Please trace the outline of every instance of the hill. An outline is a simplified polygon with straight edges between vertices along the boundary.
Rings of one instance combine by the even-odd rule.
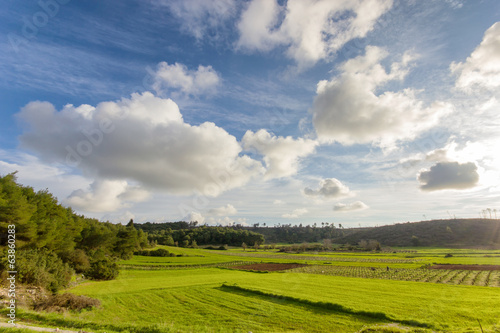
[[[335,238],[333,242],[356,244],[363,240],[376,240],[382,244],[388,246],[414,246],[467,247],[491,247],[500,248],[500,219],[450,219],[448,220],[435,220],[409,223],[410,222],[378,227],[354,229],[349,230],[348,234],[342,237]]]

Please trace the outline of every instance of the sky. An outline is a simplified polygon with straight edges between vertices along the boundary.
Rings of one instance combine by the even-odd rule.
[[[0,176],[17,171],[18,182],[39,190],[48,189],[64,205],[83,215],[117,223],[137,222],[196,221],[210,225],[260,225],[332,223],[346,227],[386,225],[401,222],[451,218],[479,218],[487,208],[500,217],[500,3],[496,0],[179,0],[96,1],[56,0],[25,1],[5,0],[0,15]]]

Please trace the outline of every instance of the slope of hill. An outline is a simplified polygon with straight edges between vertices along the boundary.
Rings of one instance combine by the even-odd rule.
[[[356,244],[362,240],[378,240],[382,245],[393,246],[440,246],[463,247],[493,247],[500,248],[500,219],[452,219],[448,220],[435,220],[409,223],[410,222],[371,228],[363,228],[356,231],[351,229],[348,235],[334,239],[336,243],[345,243]]]

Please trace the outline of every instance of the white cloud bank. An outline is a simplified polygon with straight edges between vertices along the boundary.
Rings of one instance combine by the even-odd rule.
[[[313,140],[301,138],[295,139],[291,137],[277,137],[262,129],[256,132],[247,131],[242,139],[242,144],[246,150],[254,149],[262,155],[267,168],[264,178],[268,179],[286,177],[296,174],[299,168],[299,160],[313,153],[318,143]]]
[[[355,201],[357,202],[349,203],[351,204],[338,203],[334,206],[333,210],[335,211],[342,212],[348,212],[353,211],[364,210],[369,208],[370,207],[360,201]]]
[[[179,91],[187,95],[214,94],[221,81],[221,79],[217,72],[210,66],[198,66],[197,70],[190,70],[185,65],[177,63],[169,65],[167,62],[159,62],[156,72],[151,73],[154,81],[153,86],[156,92],[161,94],[166,90],[172,90]]]
[[[421,183],[420,190],[427,191],[432,191],[450,189],[461,190],[471,188],[476,186],[479,180],[479,176],[476,164],[472,162],[465,163],[453,162],[438,162],[428,170],[424,170],[419,173],[418,179]]]
[[[245,9],[237,25],[240,37],[236,45],[241,49],[251,51],[269,51],[277,47],[285,47],[287,56],[295,60],[300,67],[307,67],[313,65],[318,61],[333,55],[346,43],[352,39],[365,37],[374,27],[377,20],[392,7],[393,0],[370,0],[342,1],[320,0],[288,0],[285,5],[280,5],[277,0],[252,0]]]
[[[68,105],[58,112],[52,104],[45,102],[30,102],[16,116],[27,126],[20,138],[22,146],[36,152],[44,161],[65,163],[80,168],[85,175],[97,179],[122,180],[131,180],[150,188],[162,189],[174,194],[190,194],[198,191],[208,196],[216,196],[227,190],[244,185],[253,177],[263,173],[262,164],[245,155],[240,156],[242,149],[236,138],[211,122],[206,122],[196,127],[185,123],[177,106],[172,100],[159,98],[147,92],[112,102],[102,102],[95,107],[88,105],[74,106]]]
[[[287,213],[282,215],[283,218],[298,218],[303,215],[309,212],[308,211],[306,208],[297,208],[299,209],[294,209],[291,213]]]
[[[82,189],[74,191],[64,202],[73,208],[82,211],[101,213],[102,212],[112,212],[124,208],[129,207],[129,203],[136,202],[141,202],[146,200],[151,196],[148,192],[141,188],[130,186],[126,181],[106,180],[92,182],[88,191]]]
[[[387,57],[388,53],[383,49],[372,46],[367,46],[365,55],[348,60],[340,66],[341,74],[336,78],[329,81],[325,80],[319,82],[317,86],[317,92],[312,109],[314,127],[320,140],[328,142],[338,142],[344,144],[363,144],[370,143],[384,147],[389,147],[400,140],[411,140],[424,131],[436,125],[441,117],[451,111],[452,107],[449,103],[436,102],[426,108],[416,97],[416,91],[408,89],[396,92],[386,91],[377,95],[377,91],[390,81],[403,80],[409,70],[409,64],[413,58],[410,54],[405,54],[400,62],[393,63],[389,72],[381,65],[381,61]]]
[[[463,63],[452,63],[450,68],[453,72],[459,74],[456,83],[456,87],[468,91],[475,88],[484,88],[490,90],[498,89],[500,85],[500,21],[490,27],[485,33],[481,43]]]
[[[221,207],[210,209],[208,213],[212,215],[221,216],[229,216],[236,215],[238,211],[237,210],[233,205],[229,204],[226,205]]]
[[[352,196],[353,194],[346,185],[345,185],[337,179],[333,178],[328,179],[324,179],[319,182],[319,189],[314,190],[308,187],[303,190],[304,194],[308,196],[318,197],[322,197],[328,199],[332,199],[349,196]]]

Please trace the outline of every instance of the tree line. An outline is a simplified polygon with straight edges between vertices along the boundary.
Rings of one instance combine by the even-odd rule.
[[[48,190],[35,191],[32,187],[18,185],[15,173],[0,177],[0,249],[2,256],[0,268],[3,275],[7,270],[7,238],[9,225],[15,225],[16,263],[19,282],[41,286],[53,291],[67,286],[72,276],[77,273],[93,279],[114,279],[118,274],[117,259],[130,259],[134,252],[149,246],[147,235],[141,230],[136,229],[131,221],[127,226],[103,222],[74,213],[71,208],[63,207]]]
[[[143,224],[136,224],[135,227],[139,229],[147,232],[149,241],[156,244],[173,246],[190,247],[196,247],[200,245],[220,245],[224,244],[232,246],[241,246],[242,242],[252,246],[264,243],[265,237],[261,234],[248,230],[238,229],[230,227],[205,226],[207,225],[197,226],[197,222],[188,222],[179,222],[153,223],[148,222]]]

